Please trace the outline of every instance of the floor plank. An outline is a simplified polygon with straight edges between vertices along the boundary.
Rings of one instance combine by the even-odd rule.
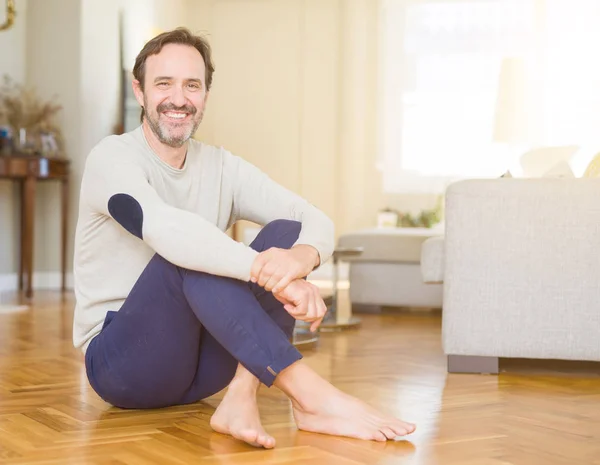
[[[390,310],[381,315],[362,315],[362,328],[339,333],[322,333],[317,349],[304,352],[305,359],[315,370],[343,390],[404,419],[417,423],[418,430],[405,440],[376,443],[301,432],[296,430],[287,398],[274,388],[260,390],[259,404],[265,428],[277,439],[277,449],[270,451],[258,450],[211,430],[208,422],[223,392],[197,404],[150,411],[119,410],[104,403],[88,386],[81,354],[71,346],[73,295],[38,291],[29,310],[0,314],[0,464],[134,464],[303,464],[352,465],[369,464],[476,465],[600,464],[600,378],[597,364],[556,363],[506,363],[507,370],[497,376],[448,374],[440,343],[440,312]]]

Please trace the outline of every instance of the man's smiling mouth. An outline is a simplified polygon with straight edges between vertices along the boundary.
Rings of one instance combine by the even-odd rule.
[[[182,120],[186,118],[189,114],[188,113],[169,111],[162,113],[170,119],[177,120]]]

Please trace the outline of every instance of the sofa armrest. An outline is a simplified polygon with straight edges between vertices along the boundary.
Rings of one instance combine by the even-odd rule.
[[[421,250],[421,263],[420,261],[421,276],[424,283],[443,283],[444,269],[444,246],[445,244],[443,236],[439,236],[430,238],[423,243]]]
[[[446,215],[443,332],[444,349],[447,354],[510,357],[600,360],[600,223],[600,181],[593,179],[514,179],[503,179],[462,181],[449,186],[446,197]]]

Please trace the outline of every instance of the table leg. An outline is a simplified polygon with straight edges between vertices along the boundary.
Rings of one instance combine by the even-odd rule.
[[[338,293],[338,258],[334,256],[332,265],[333,265],[332,290],[332,303],[330,309],[331,314],[330,317],[335,323],[339,323],[338,318],[338,302],[339,298]]]
[[[320,327],[322,331],[331,331],[355,328],[360,326],[361,320],[352,316],[351,309],[348,319],[339,314],[339,270],[338,268],[339,258],[334,255],[333,257],[332,296],[332,302],[328,310],[327,316],[323,321]]]
[[[35,175],[28,175],[25,181],[24,191],[24,229],[23,233],[24,251],[24,266],[27,277],[27,281],[25,289],[25,296],[30,299],[33,294],[32,278],[33,274],[33,260],[34,238],[34,224],[36,183],[36,179]]]
[[[19,291],[23,290],[24,283],[25,257],[25,242],[24,238],[25,224],[25,187],[23,181],[19,181],[20,211],[20,219],[19,242],[19,266],[18,287]]]
[[[62,214],[61,237],[61,270],[62,274],[61,279],[61,287],[62,293],[66,291],[67,246],[68,220],[68,209],[69,187],[68,178],[65,177],[62,181],[61,186],[61,199],[62,207],[61,205]]]

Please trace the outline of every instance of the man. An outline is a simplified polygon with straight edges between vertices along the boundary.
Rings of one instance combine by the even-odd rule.
[[[302,430],[382,441],[412,432],[415,426],[387,416],[334,388],[301,361],[301,355],[290,342],[295,319],[310,322],[314,331],[327,311],[316,287],[303,278],[331,256],[333,245],[333,224],[320,210],[277,184],[252,165],[226,151],[191,139],[202,119],[214,72],[209,44],[184,28],[159,35],[144,46],[135,62],[133,89],[142,109],[142,125],[131,133],[104,138],[88,156],[82,181],[75,255],[75,288],[77,303],[74,319],[74,345],[83,349],[88,380],[100,397],[120,408],[157,408],[199,401],[228,387],[226,395],[211,419],[212,428],[257,446],[272,448],[276,442],[262,427],[255,398],[260,384],[278,387],[291,399],[295,420]],[[250,248],[231,239],[224,231],[240,218],[265,225]]]

